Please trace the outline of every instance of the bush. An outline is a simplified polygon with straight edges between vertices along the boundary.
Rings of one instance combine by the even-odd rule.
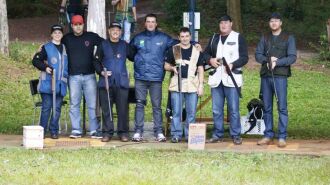
[[[327,34],[321,34],[319,38],[318,44],[314,44],[310,42],[309,45],[316,50],[317,50],[318,54],[319,54],[318,59],[325,64],[325,65],[330,66],[330,53],[328,39],[326,35]]]

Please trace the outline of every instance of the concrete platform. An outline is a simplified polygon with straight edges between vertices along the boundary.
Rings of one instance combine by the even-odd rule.
[[[227,139],[222,143],[214,143],[216,144],[207,143],[206,146],[205,151],[224,152],[251,153],[278,153],[285,154],[308,155],[315,155],[317,156],[330,155],[330,140],[288,140],[288,144],[286,148],[278,148],[277,145],[260,146],[256,145],[257,139],[249,139],[245,138],[242,145],[237,146],[232,143],[231,139]],[[116,138],[107,143],[102,142],[97,139],[91,139],[87,137],[76,139],[71,139],[65,136],[61,136],[58,140],[54,140],[47,137],[44,141],[44,149],[48,150],[57,149],[76,149],[90,147],[113,148],[121,148],[144,149],[152,149],[185,150],[188,148],[187,143],[171,143],[168,141],[165,143],[160,143],[150,139],[146,141],[138,143],[132,142],[127,142],[125,143],[120,141]],[[0,135],[0,148],[22,147],[22,135]]]

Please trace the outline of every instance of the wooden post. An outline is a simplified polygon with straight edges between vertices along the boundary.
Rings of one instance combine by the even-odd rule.
[[[328,42],[329,52],[330,50],[330,19],[328,19],[327,24],[327,34]]]
[[[9,41],[8,22],[7,15],[7,11],[6,0],[0,0],[0,53],[1,53],[7,56],[9,55],[9,47],[8,49]]]

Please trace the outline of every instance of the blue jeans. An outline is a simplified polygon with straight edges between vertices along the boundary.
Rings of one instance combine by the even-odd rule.
[[[279,118],[278,119],[278,138],[281,139],[286,139],[287,135],[288,118],[287,99],[287,77],[274,77],[274,80],[277,94],[278,98],[278,102],[277,105]],[[274,88],[273,81],[272,77],[262,77],[261,80],[261,88],[263,97],[264,107],[264,117],[265,127],[264,136],[268,138],[273,138],[275,134],[274,135],[273,126],[273,98],[275,94]]]
[[[92,74],[88,75],[73,75],[69,76],[70,103],[70,117],[72,125],[72,133],[76,133],[81,134],[82,132],[80,125],[81,118],[80,107],[82,96],[83,94],[85,97],[86,101],[86,105],[88,109],[89,127],[90,132],[93,132],[98,130],[99,128],[99,124],[96,117],[96,91],[97,93],[96,79],[95,74]]]
[[[138,133],[143,133],[144,121],[144,108],[146,104],[146,98],[148,89],[149,90],[153,113],[154,128],[154,135],[157,136],[157,134],[162,133],[162,111],[161,107],[162,97],[162,82],[146,81],[139,80],[135,80],[135,92],[137,103],[136,102],[135,115],[135,132]]]
[[[131,28],[131,23],[127,20],[126,19],[122,21],[122,25],[121,23],[123,30],[122,28],[123,32],[122,39],[128,43],[130,42]]]
[[[184,135],[187,140],[188,138],[189,128],[189,124],[191,123],[195,123],[195,119],[197,104],[198,97],[196,93],[182,93],[182,103],[180,103],[180,93],[178,92],[171,92],[171,96],[172,114],[173,117],[171,123],[171,133],[172,137],[179,138],[181,141],[182,135],[182,128],[180,114],[182,114],[183,101],[185,103],[185,107],[187,115],[186,116],[186,121],[184,129]]]
[[[59,95],[56,96],[56,108],[55,121],[53,118],[53,111],[51,115],[50,113],[53,108],[53,96],[54,95],[50,94],[41,93],[42,103],[41,113],[40,122],[40,127],[41,125],[44,129],[45,134],[46,133],[49,119],[50,115],[51,116],[49,124],[49,130],[51,134],[58,134],[59,126],[59,120],[61,113],[61,107],[63,99],[63,97]]]
[[[225,99],[226,99],[229,110],[230,118],[230,134],[232,138],[238,137],[240,136],[241,128],[240,122],[239,103],[239,96],[235,88],[233,87],[227,87],[225,86],[221,83],[218,87],[214,88],[211,88],[212,102],[212,108],[214,123],[214,129],[212,137],[215,138],[223,138],[224,134],[224,107]]]

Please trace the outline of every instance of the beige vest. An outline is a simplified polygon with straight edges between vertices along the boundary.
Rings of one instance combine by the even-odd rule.
[[[192,53],[190,60],[191,61],[183,60],[182,61],[181,49],[180,44],[176,44],[178,45],[173,46],[173,52],[176,64],[187,65],[188,65],[188,71],[187,78],[182,78],[182,92],[192,93],[197,92],[197,90],[199,83],[200,83],[197,75],[195,75],[197,67],[197,64],[200,53],[196,48],[197,47],[193,46]],[[171,79],[169,87],[169,91],[174,91],[179,92],[178,87],[178,75],[176,74],[175,73]]]

